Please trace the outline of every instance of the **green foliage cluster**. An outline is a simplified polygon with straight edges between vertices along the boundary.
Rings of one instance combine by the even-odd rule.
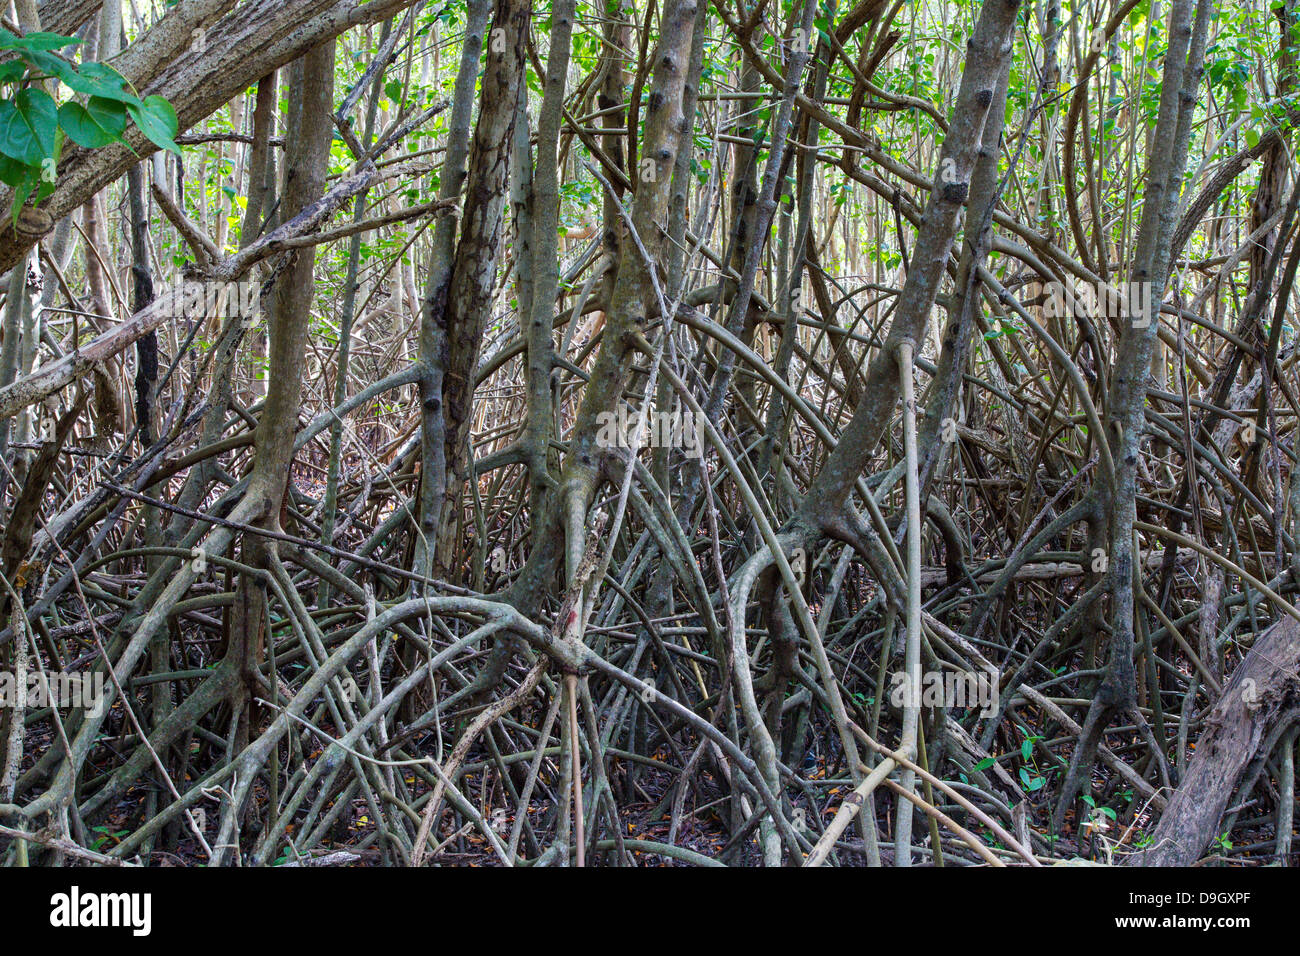
[[[57,170],[65,138],[84,148],[95,149],[122,141],[129,120],[155,145],[179,153],[175,138],[179,128],[176,114],[170,103],[160,95],[138,96],[124,77],[107,64],[96,62],[75,63],[56,51],[77,45],[80,40],[48,32],[32,32],[20,37],[0,27],[0,56],[13,54],[0,65],[0,180],[15,190],[13,217],[34,193],[38,202],[53,192],[57,178]],[[52,78],[86,99],[72,98],[59,104],[43,84]]]

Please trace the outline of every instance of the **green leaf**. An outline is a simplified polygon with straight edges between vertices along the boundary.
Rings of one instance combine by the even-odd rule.
[[[119,140],[126,126],[126,107],[116,101],[92,96],[85,107],[74,101],[63,103],[58,110],[59,124],[74,142],[87,149],[99,148]]]
[[[128,103],[140,104],[141,100],[129,90],[129,85],[123,76],[111,67],[99,62],[81,63],[78,73],[79,80],[84,86],[73,86],[80,92]]]
[[[45,31],[38,31],[26,34],[22,41],[28,49],[37,50],[52,50],[79,45],[82,41],[74,37],[64,36],[56,33]]]
[[[973,768],[973,771],[979,772],[988,769],[996,762],[996,758],[992,756],[980,760]]]
[[[1022,767],[1019,770],[1019,777],[1027,791],[1033,792],[1041,788],[1045,783],[1045,779],[1041,776],[1030,776],[1026,768]]]
[[[29,169],[24,163],[7,156],[0,156],[0,181],[11,187],[17,187]]]
[[[80,40],[54,33],[40,31],[29,33],[22,37],[18,37],[8,30],[0,29],[0,50],[42,51],[59,49],[67,46],[80,44]]]
[[[1028,761],[1031,759],[1033,751],[1033,741],[1029,739],[1026,739],[1022,741],[1020,749],[1022,758],[1023,760]]]
[[[22,55],[35,68],[56,78],[75,92],[117,101],[139,103],[140,101],[126,86],[127,81],[112,68],[96,62],[82,64],[80,68],[50,53],[36,52]]]
[[[41,202],[54,192],[57,182],[57,169],[62,150],[66,137],[61,129],[56,134],[56,141],[53,156],[44,158],[39,172],[39,185],[35,199],[36,204]]]
[[[30,166],[39,166],[42,159],[53,154],[58,123],[55,101],[38,87],[21,89],[14,101],[0,100],[0,153],[21,161]]]
[[[47,52],[38,51],[22,52],[21,57],[36,71],[44,73],[57,78],[61,81],[66,82],[79,80],[76,67],[62,58]]]
[[[31,166],[23,166],[24,172],[19,182],[14,189],[14,196],[12,208],[11,225],[16,228],[20,212],[25,203],[37,186],[39,169]]]
[[[141,104],[127,103],[127,108],[136,124],[148,139],[159,147],[181,154],[180,147],[173,141],[179,130],[178,122],[174,109],[166,99],[157,95],[152,95],[145,98]]]

